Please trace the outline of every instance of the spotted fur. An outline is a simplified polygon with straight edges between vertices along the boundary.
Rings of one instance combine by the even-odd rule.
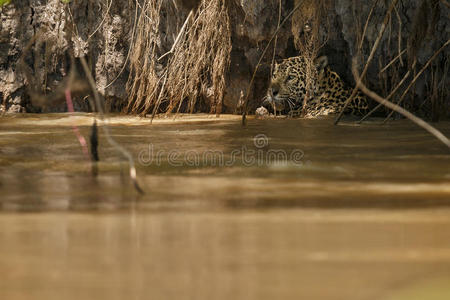
[[[270,86],[268,90],[266,99],[264,104],[269,104],[274,107],[279,111],[286,111],[291,113],[297,111],[302,110],[305,95],[308,95],[308,99],[305,112],[305,117],[316,117],[322,115],[326,115],[339,113],[343,109],[345,101],[349,98],[353,90],[351,87],[346,86],[338,74],[330,69],[327,58],[324,56],[320,57],[315,60],[311,70],[307,69],[306,61],[302,56],[288,58],[276,65],[272,77]],[[346,108],[345,113],[360,115],[365,113],[368,108],[368,103],[366,98],[362,93],[358,92],[356,96]],[[307,74],[311,74],[309,79],[311,84],[307,84]]]

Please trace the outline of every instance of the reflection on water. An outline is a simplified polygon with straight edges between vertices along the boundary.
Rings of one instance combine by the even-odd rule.
[[[87,136],[92,119],[83,113],[72,116],[57,114],[0,118],[0,277],[0,299],[389,299],[448,299],[450,278],[450,156],[448,150],[423,131],[403,120],[384,126],[371,123],[359,126],[349,123],[333,127],[330,120],[252,120],[242,129],[238,117],[181,117],[176,120],[160,119],[150,125],[148,120],[114,115],[109,121],[114,138],[131,151],[137,162],[140,183],[147,193],[140,197],[130,185],[126,167],[118,153],[101,138],[99,176],[94,178],[71,129],[76,123]],[[437,125],[445,134],[450,135],[450,123],[442,123]]]
[[[450,268],[449,210],[393,212],[373,210],[312,210],[295,208],[291,210],[219,212],[214,213],[182,212],[139,213],[132,209],[128,212],[101,214],[56,213],[21,215],[6,214],[0,217],[0,299],[235,299],[410,299],[390,297],[411,290],[424,289],[423,280],[433,287],[424,299],[449,299],[436,297],[449,294]]]
[[[141,184],[147,192],[145,196],[139,198],[129,184],[126,166],[119,154],[102,138],[100,142],[100,177],[94,178],[90,175],[90,162],[86,160],[70,125],[79,124],[84,135],[88,135],[92,117],[82,114],[69,117],[60,114],[52,115],[33,115],[0,119],[0,180],[2,196],[0,207],[4,210],[77,210],[127,207],[136,199],[141,209],[172,207],[199,209],[217,207],[384,207],[425,206],[448,205],[450,197],[450,156],[447,149],[421,129],[405,121],[398,122],[385,126],[375,124],[330,126],[331,120],[282,120],[250,121],[246,128],[242,128],[238,117],[228,116],[218,120],[211,117],[179,117],[176,121],[163,119],[150,124],[148,119],[117,116],[109,120],[114,138],[131,151],[136,161]],[[440,123],[440,129],[445,133],[450,134],[450,123]]]

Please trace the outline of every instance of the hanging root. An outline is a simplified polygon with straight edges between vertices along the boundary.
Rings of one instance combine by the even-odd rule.
[[[400,105],[410,89],[415,84],[417,80],[421,75],[430,65],[433,60],[449,45],[450,45],[450,39],[446,41],[446,42],[441,48],[436,51],[433,55],[427,62],[420,71],[419,71],[411,82],[403,93],[402,95],[396,105]],[[394,112],[392,111],[385,120],[384,122],[387,122]]]
[[[231,44],[231,38],[230,23],[226,1],[221,0],[201,1],[197,8],[188,1],[184,4],[193,7],[180,30],[170,50],[164,54],[160,46],[162,40],[166,38],[160,29],[163,25],[162,9],[174,3],[161,0],[145,0],[141,12],[138,18],[136,37],[130,58],[131,70],[127,88],[129,94],[127,111],[144,115],[151,112],[153,117],[158,112],[172,113],[182,111],[191,113],[205,109],[212,113],[220,114],[225,88],[225,76],[230,62]],[[204,99],[204,103],[200,103],[200,99]]]
[[[245,126],[246,124],[246,117],[248,112],[248,108],[249,96],[259,67],[265,55],[269,48],[271,43],[275,38],[282,27],[292,16],[301,6],[304,2],[301,0],[299,0],[299,2],[293,9],[285,18],[279,25],[276,30],[271,37],[268,42],[262,53],[253,73],[249,84],[247,89],[243,107],[242,120],[242,125]]]
[[[357,59],[358,58],[354,57],[352,63],[352,71],[356,81],[360,82],[359,86],[362,92],[374,100],[387,107],[399,113],[413,122],[426,130],[434,136],[450,149],[450,140],[443,134],[438,130],[432,126],[403,108],[383,98],[374,92],[368,89],[361,81],[361,79],[357,69]]]
[[[387,27],[387,25],[391,17],[391,14],[398,1],[399,0],[393,0],[385,16],[378,35],[372,48],[362,73],[361,76],[358,76],[358,80],[356,80],[356,85],[350,97],[346,101],[342,109],[335,120],[334,124],[337,125],[344,113],[347,107],[353,100],[356,95],[368,70],[370,64],[380,43],[384,33]],[[361,37],[364,39],[364,36]]]
[[[366,70],[372,58],[373,53],[378,52],[378,82],[372,81],[372,89],[380,91],[385,99],[395,99],[396,104],[414,108],[415,113],[424,113],[433,120],[437,120],[448,111],[446,107],[448,96],[444,83],[446,77],[445,66],[448,60],[442,53],[450,42],[444,40],[444,45],[433,54],[426,63],[422,64],[423,54],[429,51],[430,46],[434,47],[441,13],[441,2],[445,4],[445,1],[433,0],[420,0],[410,27],[403,26],[406,18],[401,16],[406,14],[400,4],[396,6],[395,1],[385,2],[385,6],[389,4],[391,8],[387,10],[383,24],[387,25],[387,37],[383,39],[384,30],[386,26],[382,26],[378,36],[372,48],[370,55],[360,76],[361,80],[365,80]],[[356,52],[360,57],[364,57],[361,48],[368,26],[369,20],[366,21],[361,39],[358,39],[358,48]],[[383,105],[379,104],[359,122],[363,121]],[[416,90],[417,82],[426,88],[426,92],[422,89]],[[373,0],[372,10],[379,1]],[[393,110],[385,121],[393,115]],[[340,114],[335,122],[339,122]],[[393,28],[396,21],[397,29]],[[407,29],[411,30],[405,35]],[[416,70],[417,66],[421,69]]]

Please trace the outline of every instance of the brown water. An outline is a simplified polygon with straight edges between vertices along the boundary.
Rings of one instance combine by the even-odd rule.
[[[312,120],[250,120],[247,127],[241,128],[239,117],[225,116],[219,119],[203,116],[158,119],[151,126],[148,119],[114,116],[109,121],[113,137],[128,149],[136,160],[139,182],[147,194],[138,195],[130,184],[126,166],[121,157],[105,140],[101,132],[99,175],[92,177],[90,163],[84,156],[70,126],[78,125],[87,138],[92,118],[85,114],[69,115],[58,114],[0,117],[0,299],[432,299],[450,299],[450,152],[425,132],[406,121],[398,121],[383,127],[375,121],[361,126],[348,122],[332,127],[332,119]],[[438,127],[449,137],[450,123],[439,123]]]

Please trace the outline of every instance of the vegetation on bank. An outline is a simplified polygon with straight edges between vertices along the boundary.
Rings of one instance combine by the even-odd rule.
[[[157,112],[176,112],[184,111],[192,113],[196,111],[208,109],[210,113],[220,114],[222,110],[222,101],[225,89],[225,79],[230,61],[231,43],[230,21],[227,10],[226,1],[220,0],[203,1],[196,9],[192,8],[180,30],[170,51],[163,54],[159,45],[165,31],[161,29],[162,6],[169,5],[165,0],[152,0],[143,2],[142,10],[135,20],[134,36],[130,49],[130,75],[128,83],[128,100],[127,111],[133,113],[146,114],[150,113],[154,116]],[[181,14],[180,8],[175,6],[175,14]]]

